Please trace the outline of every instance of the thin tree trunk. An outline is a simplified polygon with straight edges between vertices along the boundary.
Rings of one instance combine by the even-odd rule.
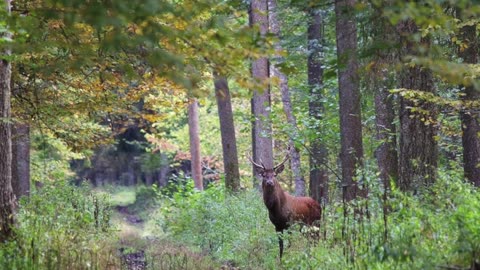
[[[480,132],[480,113],[472,109],[467,109],[461,113],[462,131],[463,158],[464,168],[464,175],[471,183],[480,188],[480,140],[479,136]],[[462,28],[463,41],[467,44],[467,47],[459,51],[459,55],[463,58],[464,63],[477,64],[479,56],[479,42],[475,25],[467,25]],[[480,100],[480,91],[471,85],[464,87],[464,96],[463,98],[465,101]]]
[[[128,162],[128,167],[126,175],[127,176],[126,181],[126,185],[131,187],[136,185],[136,178],[134,166],[134,162],[133,157],[128,157],[129,161]],[[105,173],[102,173],[102,176],[96,184],[97,187],[99,187],[103,185],[105,181]]]
[[[160,154],[161,164],[160,171],[159,169],[158,176],[158,183],[159,187],[163,187],[167,185],[168,183],[168,173],[170,169],[169,164],[168,156],[165,153],[161,152]]]
[[[17,123],[12,126],[12,187],[17,199],[23,196],[28,196],[30,192],[30,128],[28,124]]]
[[[436,133],[436,113],[434,105],[427,102],[421,104],[417,104],[413,101],[402,97],[400,99],[400,146],[399,169],[399,178],[398,185],[402,191],[412,191],[416,193],[422,188],[430,185],[435,182],[437,162],[437,144],[435,139]],[[417,65],[413,66],[409,65],[403,72],[401,80],[401,87],[407,89],[416,90],[434,93],[434,88],[432,72],[425,68]],[[412,36],[419,33],[418,28],[412,20],[407,20],[400,23],[399,27],[402,40],[403,56],[418,54],[418,48],[421,46],[428,49],[430,42],[429,38],[422,38],[420,42],[412,41]],[[417,112],[413,112],[411,108],[420,107],[422,111],[427,111],[430,115],[424,115]],[[425,124],[425,120],[429,120],[429,123]]]
[[[196,99],[190,103],[188,110],[188,116],[190,143],[191,162],[192,172],[192,177],[194,181],[195,187],[198,190],[203,190],[203,182],[201,162],[200,149],[199,126],[199,122],[198,103]]]
[[[362,167],[363,157],[362,132],[359,81],[358,71],[357,50],[357,32],[355,18],[355,0],[335,0],[336,24],[336,33],[338,61],[340,118],[341,152],[340,156],[342,168],[343,194],[345,201],[349,201],[359,196],[366,196],[366,190],[360,190],[361,183],[361,179],[357,179],[356,171]]]
[[[295,140],[297,137],[297,122],[293,112],[288,84],[288,77],[283,73],[272,63],[271,66],[271,77],[277,77],[280,83],[279,85],[281,93],[284,113],[285,113],[290,132],[289,133],[289,145],[290,163],[294,178],[295,188],[295,196],[305,196],[305,180],[302,173],[301,168],[300,154],[299,153],[295,146]],[[277,4],[276,0],[269,0],[268,3],[270,29],[273,34],[280,38],[280,24],[277,17]],[[276,45],[276,50],[280,52],[283,49],[279,41]],[[280,61],[282,60],[279,55]]]
[[[148,186],[152,186],[154,177],[154,172],[146,172],[145,175],[145,185]]]
[[[395,116],[393,96],[388,92],[396,86],[392,73],[392,68],[397,57],[395,46],[398,42],[395,30],[388,20],[388,18],[383,17],[382,10],[382,6],[376,8],[373,15],[376,19],[376,23],[373,28],[373,43],[382,45],[377,49],[373,58],[373,63],[369,77],[371,87],[375,94],[375,110],[376,116],[375,120],[376,126],[376,139],[381,143],[374,153],[376,157],[380,173],[380,177],[386,192],[390,191],[390,181],[397,181],[398,177],[398,158],[396,138],[396,130],[394,122]],[[388,5],[387,2],[384,6]]]
[[[322,90],[323,82],[322,54],[323,40],[323,18],[319,9],[313,8],[308,11],[309,18],[308,29],[308,50],[310,53],[307,60],[308,78],[308,83],[310,90],[309,111],[309,115],[316,123],[320,123],[323,119],[324,110]],[[325,165],[328,161],[328,152],[326,146],[319,137],[315,137],[310,143],[311,147],[311,151],[309,160],[310,164],[310,193],[312,197],[323,205],[328,202],[328,173]]]
[[[264,57],[253,61],[252,66],[252,76],[262,87],[255,89],[251,103],[253,119],[252,136],[253,160],[258,163],[262,163],[266,168],[273,168],[273,155],[272,130],[270,116],[271,106],[270,87],[266,83],[269,77],[269,66],[268,59]],[[250,23],[251,26],[259,26],[260,34],[263,38],[268,30],[268,9],[267,0],[252,0],[249,11]],[[254,186],[260,188],[261,177],[256,172],[252,164],[252,170],[255,177]]]
[[[232,109],[230,92],[227,79],[216,74],[214,74],[214,83],[217,103],[220,126],[222,145],[225,177],[225,184],[227,191],[235,192],[240,189],[240,179],[238,158],[235,132],[233,114]]]
[[[11,171],[12,167],[12,152],[11,129],[11,99],[11,66],[9,62],[5,60],[0,60],[0,244],[14,236],[12,228],[14,224],[15,202],[15,196],[12,187],[12,175]],[[10,0],[5,0],[7,11],[7,13],[10,13]],[[10,51],[3,51],[3,55],[9,55]]]

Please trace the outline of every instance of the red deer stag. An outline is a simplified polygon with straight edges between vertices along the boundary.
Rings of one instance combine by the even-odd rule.
[[[289,159],[288,153],[283,161],[272,169],[268,169],[262,164],[257,164],[249,157],[250,162],[254,165],[256,171],[262,178],[263,199],[269,213],[269,218],[275,227],[276,231],[281,233],[293,223],[298,222],[308,225],[312,225],[316,221],[321,219],[321,208],[318,202],[310,197],[296,197],[291,195],[283,190],[275,177],[284,170],[284,163]],[[283,254],[283,242],[282,235],[279,235],[280,259]]]

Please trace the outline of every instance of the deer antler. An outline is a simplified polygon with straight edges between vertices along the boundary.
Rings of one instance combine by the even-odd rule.
[[[275,170],[281,166],[289,159],[289,155],[287,154],[283,161],[281,163],[274,167],[274,171]]]
[[[261,168],[265,170],[266,169],[264,165],[263,164],[259,164],[253,161],[253,160],[250,155],[247,155],[247,157],[252,164],[257,167]]]

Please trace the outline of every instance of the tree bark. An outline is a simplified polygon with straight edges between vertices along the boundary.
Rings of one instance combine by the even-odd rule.
[[[160,169],[158,173],[158,180],[157,178],[158,185],[159,187],[163,187],[167,185],[168,183],[168,173],[170,169],[170,165],[169,163],[168,156],[163,152],[161,152],[160,155],[161,161],[161,165]]]
[[[225,184],[227,191],[234,192],[239,191],[240,187],[240,181],[239,166],[237,150],[236,139],[230,92],[227,79],[214,73],[214,82],[220,125],[223,155],[225,178]]]
[[[15,123],[12,127],[12,187],[17,199],[23,196],[28,196],[30,192],[30,128],[28,124],[20,123]]]
[[[288,84],[288,77],[283,73],[272,62],[271,67],[271,76],[279,78],[279,86],[281,93],[284,113],[285,113],[290,132],[289,133],[289,138],[288,143],[289,147],[290,163],[294,178],[295,188],[295,196],[305,196],[305,180],[302,173],[300,155],[295,146],[295,139],[298,137],[297,132],[297,123],[296,118],[293,112]],[[268,3],[270,29],[271,33],[275,35],[280,39],[280,25],[277,14],[277,4],[276,0],[269,0]],[[275,46],[276,50],[279,52],[283,49],[279,41]],[[278,56],[278,60],[282,62],[281,56]]]
[[[145,178],[145,185],[148,186],[152,186],[154,177],[154,172],[147,172],[144,174]]]
[[[12,175],[11,171],[12,167],[12,152],[11,129],[11,66],[9,62],[5,60],[0,60],[0,244],[14,236],[13,235],[14,218],[16,202],[12,187]],[[10,0],[5,0],[7,13],[10,13]],[[2,55],[10,55],[10,50],[5,50]]]
[[[269,77],[269,64],[267,57],[263,57],[252,62],[252,75],[259,85],[264,86],[259,89],[255,89],[251,103],[253,119],[252,136],[253,160],[258,163],[262,164],[268,168],[273,168],[273,156],[272,133],[272,129],[270,117],[271,106],[270,87],[266,83]],[[267,0],[252,0],[249,11],[250,25],[259,27],[261,37],[265,36],[268,30],[268,9]],[[255,177],[254,186],[260,188],[261,177],[256,171],[252,164],[252,170]]]
[[[373,30],[372,41],[377,47],[373,57],[373,63],[369,76],[370,86],[375,94],[375,110],[376,138],[380,143],[379,147],[376,149],[375,153],[380,173],[380,178],[386,191],[390,191],[390,181],[397,181],[398,177],[398,158],[396,138],[395,115],[393,97],[388,91],[396,86],[392,68],[398,54],[395,46],[398,42],[396,31],[387,18],[383,17],[382,10],[382,6],[375,8],[374,17],[376,20]],[[388,2],[383,5],[388,6]]]
[[[203,190],[203,182],[201,162],[200,149],[199,126],[198,102],[195,98],[189,105],[188,112],[189,133],[190,139],[191,166],[192,168],[192,177],[194,181],[195,187],[198,190]]]
[[[323,103],[322,87],[323,85],[322,50],[323,44],[323,19],[319,9],[312,8],[308,11],[309,17],[308,30],[308,50],[310,53],[307,60],[308,78],[308,83],[310,91],[309,110],[309,116],[317,123],[321,123],[325,111]],[[328,173],[325,165],[328,163],[328,151],[326,145],[322,142],[321,138],[317,136],[310,141],[311,152],[309,160],[310,164],[310,195],[322,205],[325,205],[328,201]]]
[[[400,146],[399,169],[399,178],[398,185],[402,191],[411,191],[415,194],[422,188],[430,185],[435,182],[438,150],[435,138],[436,134],[436,112],[433,104],[426,102],[418,104],[411,100],[401,97],[400,100]],[[416,90],[433,93],[435,92],[434,88],[432,72],[426,68],[416,65],[415,66],[409,65],[403,70],[401,81],[401,88]],[[401,56],[412,55],[418,55],[418,49],[420,46],[428,50],[430,45],[430,41],[428,37],[422,38],[419,43],[412,40],[412,36],[418,32],[418,28],[412,20],[407,20],[400,23],[399,27],[400,31],[403,51]],[[417,112],[413,112],[411,108],[420,107],[422,111],[430,112],[428,115],[423,115]],[[430,119],[428,123],[424,121]]]
[[[480,114],[477,110],[467,108],[466,110],[461,112],[462,132],[463,157],[464,175],[473,185],[480,187],[480,140],[479,136],[480,132]],[[462,50],[459,50],[459,55],[464,61],[464,63],[473,64],[477,64],[479,56],[479,42],[475,25],[467,25],[462,28],[462,32],[463,40],[468,46]],[[463,99],[467,102],[480,99],[480,91],[471,85],[469,86],[464,86],[464,94]]]
[[[349,201],[359,196],[366,196],[366,190],[359,187],[362,185],[360,178],[359,180],[355,172],[362,167],[363,157],[362,132],[359,83],[357,54],[357,32],[355,18],[355,0],[335,0],[336,26],[337,53],[338,61],[338,71],[340,118],[341,154],[343,197],[345,201]]]

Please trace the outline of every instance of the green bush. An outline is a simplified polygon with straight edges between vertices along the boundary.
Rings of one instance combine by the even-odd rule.
[[[104,269],[109,265],[117,265],[117,257],[110,240],[114,234],[110,224],[110,211],[105,198],[97,196],[86,187],[75,187],[62,181],[53,183],[47,183],[38,191],[33,193],[27,198],[21,198],[17,219],[16,236],[14,240],[3,245],[0,249],[0,269],[82,269],[91,268]]]
[[[137,214],[141,219],[146,220],[153,210],[157,207],[158,203],[157,201],[158,195],[158,191],[156,185],[152,186],[148,187],[148,186],[141,185],[136,187],[134,191],[135,195],[135,198],[133,203],[126,205],[128,208],[128,212],[133,214]]]
[[[389,201],[391,208],[391,212],[388,216],[388,236],[386,242],[380,234],[384,229],[383,222],[378,209],[374,209],[374,217],[372,221],[375,225],[369,233],[372,237],[372,244],[364,246],[362,253],[357,258],[365,260],[361,264],[362,268],[369,269],[414,269],[469,268],[472,263],[480,258],[480,226],[480,193],[468,183],[464,182],[463,177],[454,171],[440,172],[440,177],[434,185],[419,196],[413,196],[395,191]]]
[[[32,182],[37,182],[44,183],[62,180],[63,181],[67,181],[73,178],[74,174],[70,167],[70,161],[74,159],[80,159],[86,157],[81,153],[77,153],[71,150],[63,140],[54,137],[52,134],[46,134],[35,132],[33,132],[31,136],[31,141],[32,145],[30,157],[31,167],[31,178]]]
[[[480,193],[468,183],[464,183],[463,177],[454,170],[440,173],[437,183],[420,195],[404,194],[394,188],[386,204],[383,199],[383,192],[377,181],[370,181],[370,195],[367,199],[355,201],[346,205],[334,199],[325,209],[320,228],[321,236],[316,244],[302,234],[296,225],[284,237],[286,241],[284,257],[280,263],[278,259],[278,247],[277,236],[272,225],[268,219],[268,214],[258,191],[252,190],[233,195],[226,195],[222,186],[214,186],[202,192],[194,191],[192,183],[188,183],[184,189],[163,198],[161,212],[163,216],[159,221],[163,222],[164,230],[169,233],[177,243],[184,243],[200,252],[210,255],[217,262],[247,269],[276,269],[282,267],[286,269],[430,269],[449,268],[468,269],[480,256]]]
[[[164,197],[164,203],[162,207],[165,230],[170,233],[176,240],[187,244],[192,247],[197,247],[197,251],[209,254],[214,258],[224,264],[250,269],[275,268],[278,251],[278,244],[276,234],[273,226],[268,219],[268,214],[264,206],[258,191],[253,190],[235,195],[225,195],[225,191],[222,185],[212,185],[203,192],[194,191],[193,184],[187,184],[186,188],[170,197]]]

